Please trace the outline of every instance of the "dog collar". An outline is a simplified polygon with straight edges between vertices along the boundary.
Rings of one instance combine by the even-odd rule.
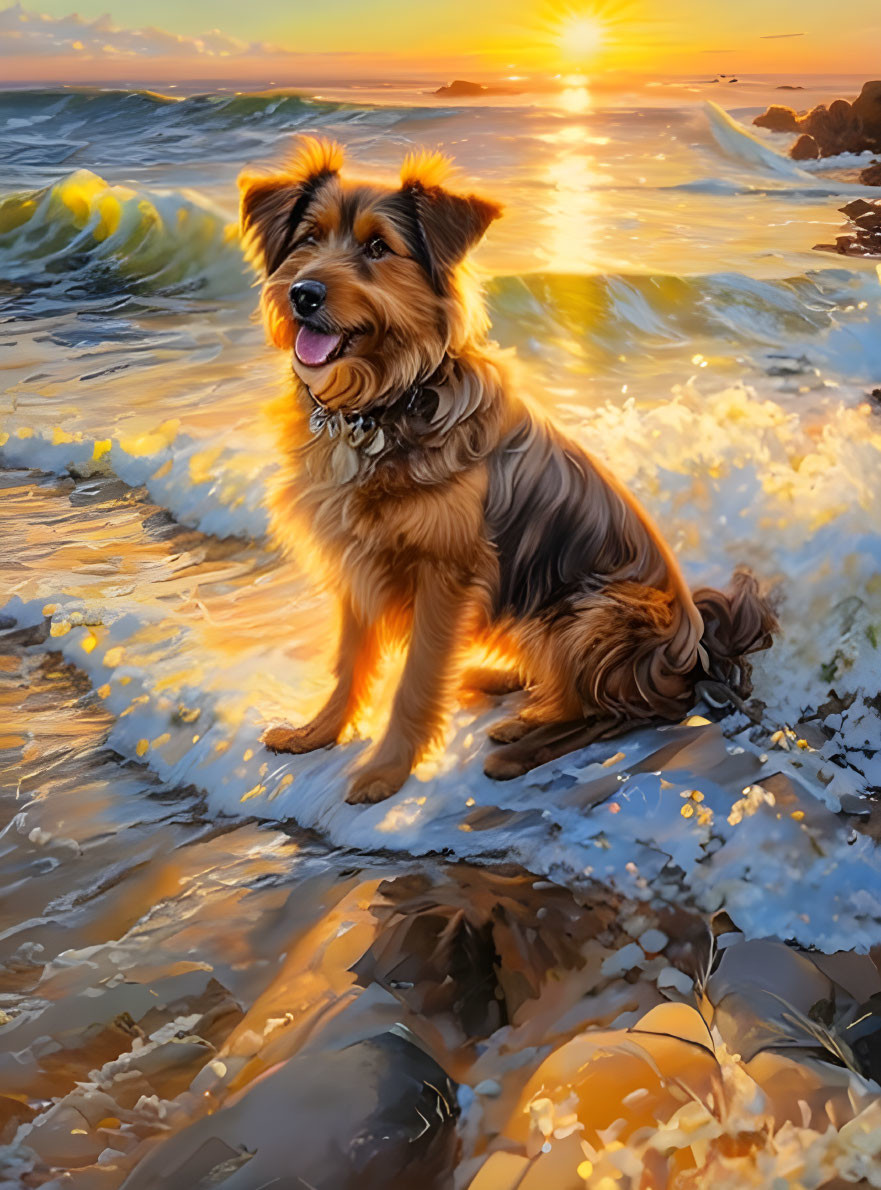
[[[318,434],[331,427],[335,423],[344,423],[368,434],[380,425],[392,410],[398,413],[412,414],[417,411],[423,394],[431,388],[432,381],[440,369],[437,369],[428,381],[421,382],[417,381],[397,397],[374,403],[369,411],[361,412],[338,410],[331,411],[313,392],[307,384],[304,387],[313,405],[309,418],[310,431],[314,434]],[[330,429],[331,436],[335,436],[335,430]]]

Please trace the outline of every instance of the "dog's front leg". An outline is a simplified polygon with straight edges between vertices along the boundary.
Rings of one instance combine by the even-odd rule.
[[[398,791],[408,777],[413,766],[441,729],[445,712],[451,700],[458,649],[467,633],[467,623],[473,604],[468,584],[454,579],[435,567],[426,566],[419,575],[414,599],[412,632],[402,677],[395,696],[386,733],[374,752],[352,780],[347,799],[351,803],[382,801]]]
[[[343,729],[353,718],[362,702],[378,659],[378,633],[376,625],[365,621],[355,610],[350,599],[343,599],[340,637],[335,668],[336,685],[325,705],[309,723],[299,728],[282,725],[271,728],[262,736],[265,745],[274,752],[306,753],[335,743]]]

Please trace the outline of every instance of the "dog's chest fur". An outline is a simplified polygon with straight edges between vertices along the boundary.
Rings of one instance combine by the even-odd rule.
[[[409,601],[419,571],[431,566],[456,579],[474,576],[481,587],[495,585],[496,557],[486,535],[487,460],[499,436],[499,415],[494,402],[478,410],[479,394],[457,387],[457,409],[452,415],[443,393],[429,404],[429,417],[422,408],[393,410],[394,421],[388,415],[346,416],[317,408],[290,416],[287,437],[289,466],[273,501],[276,531],[295,550],[306,532],[318,548],[332,581],[350,591],[367,612],[375,612],[377,603],[389,597]]]

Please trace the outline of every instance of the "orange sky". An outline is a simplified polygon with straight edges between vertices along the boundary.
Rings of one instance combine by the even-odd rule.
[[[664,0],[598,0],[585,4],[543,0],[455,0],[417,5],[405,0],[322,0],[318,3],[265,0],[251,6],[236,0],[153,0],[149,3],[78,0],[78,15],[70,15],[71,0],[34,0],[35,10],[16,5],[0,11],[0,76],[12,81],[208,78],[272,78],[281,84],[295,82],[297,77],[360,77],[428,71],[477,77],[495,73],[531,73],[580,68],[593,73],[695,74],[732,73],[795,74],[812,72],[878,75],[881,56],[881,0],[848,0],[845,19],[831,17],[828,0]]]

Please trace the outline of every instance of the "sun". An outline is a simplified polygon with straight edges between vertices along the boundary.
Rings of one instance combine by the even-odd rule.
[[[605,39],[605,28],[602,21],[595,16],[581,15],[567,18],[560,27],[558,46],[568,60],[581,63],[594,57],[603,47]]]

